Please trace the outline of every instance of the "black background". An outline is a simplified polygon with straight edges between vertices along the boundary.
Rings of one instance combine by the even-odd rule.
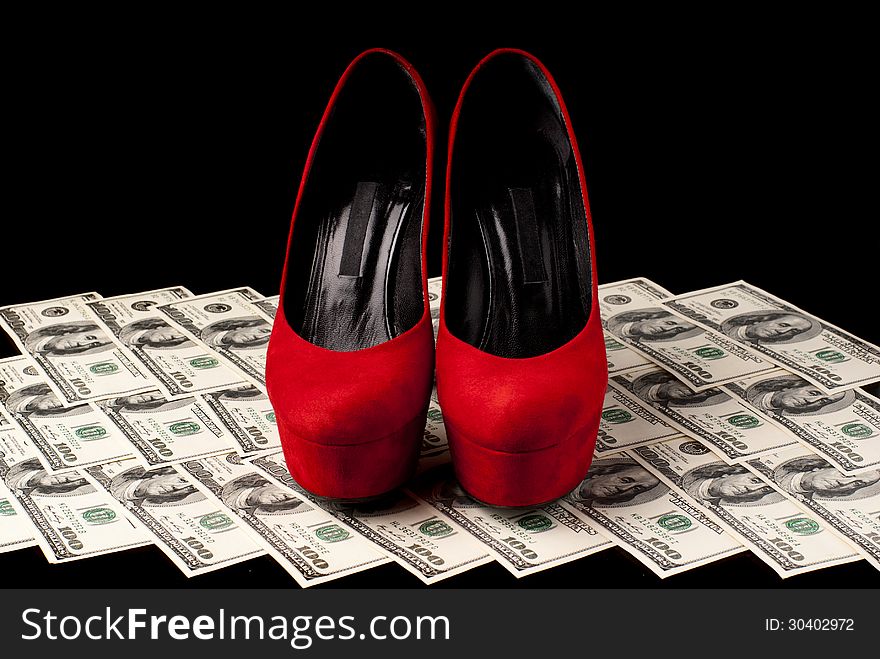
[[[346,64],[363,49],[381,45],[401,52],[420,71],[436,106],[438,147],[430,244],[430,274],[439,274],[442,227],[442,181],[448,120],[462,82],[479,59],[498,45],[529,49],[546,63],[563,91],[582,152],[593,215],[600,283],[643,275],[678,293],[743,278],[874,343],[880,342],[876,326],[876,206],[866,203],[868,176],[869,83],[859,75],[856,38],[844,50],[830,46],[818,28],[804,31],[784,21],[769,28],[758,19],[724,31],[715,20],[694,31],[676,24],[587,23],[567,34],[535,29],[529,37],[488,36],[469,42],[456,30],[437,29],[437,38],[381,38],[364,28],[357,39],[313,33],[309,24],[278,24],[264,32],[200,25],[176,32],[173,22],[137,38],[122,28],[97,34],[71,32],[65,39],[35,38],[13,56],[6,86],[9,141],[0,305],[96,290],[106,296],[181,284],[198,293],[248,284],[268,296],[277,292],[290,214],[310,141],[329,95]],[[494,563],[441,583],[451,587],[718,587],[879,586],[880,574],[864,561],[782,581],[749,552],[663,581],[618,549],[519,580]],[[0,556],[5,587],[59,586],[64,587],[295,587],[295,583],[268,557],[188,580],[156,548],[145,548],[67,565],[49,566],[36,548]],[[333,582],[325,587],[418,587],[420,582],[393,564]],[[0,340],[3,355],[15,354],[11,342]]]

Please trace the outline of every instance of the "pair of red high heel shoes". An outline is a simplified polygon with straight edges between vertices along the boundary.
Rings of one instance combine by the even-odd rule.
[[[571,491],[584,477],[591,462],[607,380],[606,358],[599,317],[592,230],[582,164],[565,105],[550,72],[533,56],[520,50],[500,49],[483,59],[466,80],[452,117],[446,174],[443,290],[436,353],[437,386],[454,465],[460,484],[475,498],[494,505],[523,506],[550,501]],[[402,485],[412,474],[419,452],[432,385],[435,352],[427,296],[426,251],[435,131],[432,105],[420,76],[404,58],[387,50],[369,50],[353,60],[337,84],[311,146],[293,214],[278,309],[268,349],[267,380],[288,467],[298,483],[319,496],[349,499],[371,498]]]

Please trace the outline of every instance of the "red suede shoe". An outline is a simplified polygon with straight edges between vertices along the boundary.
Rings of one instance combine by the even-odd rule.
[[[592,459],[607,379],[607,365],[599,315],[592,228],[582,165],[569,117],[558,88],[547,69],[533,56],[520,50],[500,49],[480,61],[463,86],[451,123],[447,177],[443,291],[437,347],[437,384],[455,469],[461,485],[476,499],[498,506],[528,506],[550,501],[571,491],[586,475]]]
[[[292,219],[278,309],[268,347],[266,384],[275,412],[288,469],[300,485],[320,496],[358,500],[379,495],[400,486],[413,471],[424,428],[433,377],[433,337],[427,297],[426,248],[434,134],[433,115],[427,91],[415,68],[394,52],[370,49],[356,58],[344,72],[330,99],[309,152]]]

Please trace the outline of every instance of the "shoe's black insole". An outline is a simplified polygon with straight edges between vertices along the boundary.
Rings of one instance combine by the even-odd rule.
[[[475,288],[473,293],[479,295],[466,312],[472,325],[477,347],[495,354],[511,357],[524,357],[549,351],[568,340],[584,324],[584,309],[579,290],[579,260],[573,257],[576,249],[585,249],[585,239],[576,236],[572,221],[558,221],[572,216],[571,207],[580,198],[569,195],[569,186],[560,184],[566,176],[557,164],[554,172],[532,181],[533,187],[506,187],[502,185],[475,210],[485,262],[487,281],[482,289]],[[511,185],[526,185],[529,181],[511,181]]]
[[[305,185],[292,236],[283,300],[285,314],[292,328],[311,343],[333,350],[348,351],[371,347],[395,337],[413,327],[424,311],[421,271],[421,240],[426,174],[426,126],[421,97],[408,73],[389,57],[376,55],[363,60],[347,79],[324,127]]]
[[[447,324],[455,335],[482,350],[499,356],[521,358],[544,354],[565,343],[584,327],[591,305],[591,275],[587,222],[575,157],[558,106],[548,98],[549,88],[534,77],[540,73],[520,62],[506,62],[476,78],[462,108],[454,151],[452,190],[452,230],[446,306]]]
[[[412,229],[421,227],[418,218],[422,211],[422,190],[405,181],[388,182],[360,181],[354,187],[350,199],[342,202],[336,211],[328,214],[318,226],[316,245],[305,301],[301,335],[311,342],[330,349],[349,350],[365,345],[374,345],[390,339],[400,333],[401,328],[395,325],[395,289],[400,252],[413,240]]]

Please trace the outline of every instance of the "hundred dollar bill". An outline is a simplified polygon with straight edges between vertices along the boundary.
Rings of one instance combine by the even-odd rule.
[[[744,405],[719,387],[696,392],[663,369],[653,366],[646,369],[612,376],[608,385],[615,390],[627,392],[650,406],[659,417],[682,433],[711,444],[730,462],[736,462],[769,450],[774,450],[795,444],[796,440],[786,432],[777,427],[762,415]]]
[[[635,351],[629,348],[604,329],[603,331],[608,370],[610,375],[622,373],[652,365],[653,363]]]
[[[706,446],[695,440],[680,439],[634,449],[633,456],[654,476],[683,494],[714,517],[725,529],[750,549],[782,578],[831,566],[852,562],[861,558],[830,526],[816,519],[804,509],[784,497],[762,478],[751,472],[743,464],[731,465],[724,462]]]
[[[289,473],[280,452],[271,452],[249,459],[251,463],[272,479],[289,487],[305,501],[322,507],[344,524],[374,543],[380,551],[428,585],[493,561],[487,551],[456,523],[429,505],[402,491],[364,504],[351,504],[319,499],[299,486]]]
[[[14,498],[8,491],[6,487],[0,481],[0,554],[37,545],[34,536],[34,530],[24,514],[20,513]]]
[[[66,405],[155,388],[155,384],[138,366],[120,346],[94,319],[86,303],[101,298],[97,293],[87,293],[29,304],[11,305],[0,308],[0,323],[23,353],[28,356],[46,377],[50,387]]]
[[[65,408],[45,380],[25,357],[14,357],[0,360],[0,407],[4,407],[13,421],[26,433],[45,467],[53,472],[132,457],[134,452],[126,440],[93,403],[82,403]]]
[[[436,343],[439,325],[439,319],[441,299],[442,289],[442,277],[428,278],[428,299],[432,322],[432,327],[435,341]]]
[[[1,432],[0,437],[0,478],[14,501],[14,510],[28,520],[32,534],[49,563],[60,563],[128,549],[150,544],[149,536],[144,530],[126,517],[121,506],[110,496],[96,488],[78,471],[68,471],[61,474],[48,473],[36,456],[36,450],[25,436],[12,432]]]
[[[639,353],[629,348],[606,330],[603,330],[609,375],[645,367],[653,363]],[[661,287],[647,280],[640,280],[650,287],[650,294],[661,299],[671,297],[672,293]],[[605,287],[613,287],[617,284],[599,285],[600,298],[604,296]],[[609,304],[617,301],[615,297]]]
[[[263,297],[248,286],[180,300],[157,307],[188,337],[211,350],[216,357],[258,386],[263,387],[265,382],[266,347],[271,333],[272,323],[250,303]]]
[[[35,529],[30,525],[26,516],[19,510],[15,499],[8,491],[4,484],[0,480],[0,553],[11,551],[36,545],[34,537]],[[0,446],[14,445],[28,442],[21,434],[21,432],[8,418],[0,408]],[[0,459],[4,458],[5,454],[0,454]]]
[[[417,467],[418,474],[433,468],[449,462],[450,456],[447,437],[441,409],[436,401],[436,386],[428,407],[426,424],[420,449],[419,461]]]
[[[251,302],[251,305],[257,309],[261,313],[271,320],[274,320],[275,314],[276,314],[280,295],[274,295]]]
[[[829,394],[799,376],[781,370],[773,374],[727,384],[725,388],[738,399],[757,410],[827,459],[839,469],[849,474],[880,468],[880,400],[857,388]]]
[[[442,292],[442,277],[438,276],[434,277],[428,278],[428,297],[429,307],[440,307],[440,299]]]
[[[600,311],[604,329],[621,342],[672,373],[695,390],[699,391],[731,381],[773,370],[773,366],[758,355],[722,334],[696,325],[672,313],[660,304],[668,293],[644,277],[600,286]]]
[[[625,450],[625,449],[648,444],[678,436],[680,432],[666,423],[636,399],[623,391],[609,386],[606,391],[596,443],[595,451],[596,455],[607,455]]]
[[[150,532],[156,545],[189,578],[261,556],[265,553],[227,513],[218,501],[199,490],[182,469],[170,465],[147,470],[131,461],[121,461],[88,468],[87,473],[92,482],[108,497],[112,496],[127,512]]]
[[[845,538],[875,567],[880,569],[880,468],[856,475],[842,473],[822,457],[800,446],[774,453],[765,454],[749,461],[748,466],[774,484],[782,491],[830,525]]]
[[[232,453],[187,462],[182,465],[195,480],[199,487],[223,503],[225,510],[239,518],[244,529],[303,587],[322,583],[383,564],[390,561],[361,536],[340,525],[332,515],[321,509],[303,501],[287,487],[270,481],[251,464],[243,463],[239,455]]]
[[[86,304],[96,322],[108,333],[112,334],[144,371],[149,373],[165,394],[171,398],[190,396],[195,393],[214,390],[238,383],[242,377],[219,361],[211,350],[194,341],[178,328],[169,323],[165,315],[156,308],[161,305],[191,298],[192,294],[182,286],[91,301]]]
[[[611,333],[603,329],[603,332],[609,375],[618,374],[652,365],[654,363],[615,338]],[[673,296],[670,292],[656,284],[643,280],[646,285],[650,285],[650,294],[661,299]],[[600,285],[599,290],[601,298],[604,293],[605,285]],[[612,298],[612,304],[618,298]],[[608,284],[613,287],[616,284]]]
[[[701,510],[640,465],[627,453],[594,460],[584,480],[560,502],[587,523],[597,526],[620,546],[661,578],[680,573],[744,551],[744,547]]]
[[[681,295],[662,304],[683,318],[721,333],[753,351],[761,353],[766,359],[802,376],[830,393],[880,380],[880,348],[809,314],[743,281]]]
[[[144,393],[98,401],[97,406],[136,450],[146,465],[155,466],[180,462],[233,449],[235,445],[232,438],[204,401],[195,397],[168,399],[157,390]]]
[[[422,475],[410,488],[412,493],[457,523],[481,543],[497,561],[517,578],[550,568],[596,553],[615,544],[600,533],[595,528],[555,502],[539,507],[510,509],[491,507],[473,500],[459,485],[452,472],[451,466],[447,464]]]
[[[235,441],[240,454],[247,456],[264,450],[280,448],[280,440],[274,411],[266,393],[251,384],[241,383],[218,391],[202,394],[201,398],[209,407]]]

